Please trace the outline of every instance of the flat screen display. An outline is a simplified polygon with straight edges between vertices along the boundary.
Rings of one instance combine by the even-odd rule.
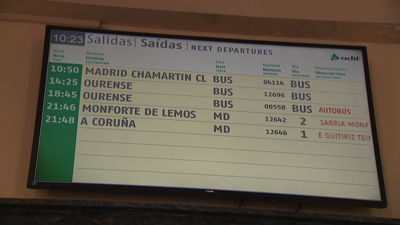
[[[271,196],[306,200],[323,200],[356,204],[373,207],[386,207],[386,200],[373,109],[366,51],[366,47],[283,43],[119,32],[48,26],[46,32],[42,74],[28,188],[39,188],[91,186],[96,187],[110,187],[154,188],[265,197]]]

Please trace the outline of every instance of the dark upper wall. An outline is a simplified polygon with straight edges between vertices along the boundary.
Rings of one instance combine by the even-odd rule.
[[[283,0],[279,1],[263,0],[218,0],[196,1],[178,0],[170,1],[154,0],[140,1],[118,0],[111,1],[105,0],[3,0],[0,4],[0,18],[11,20],[32,21],[45,22],[55,24],[74,24],[82,26],[98,27],[100,24],[105,27],[122,26],[149,29],[162,29],[170,31],[209,32],[216,34],[234,34],[264,36],[324,39],[347,41],[361,41],[385,43],[398,43],[400,39],[400,32],[395,31],[400,29],[400,2],[396,0],[332,0],[328,1],[308,0]]]

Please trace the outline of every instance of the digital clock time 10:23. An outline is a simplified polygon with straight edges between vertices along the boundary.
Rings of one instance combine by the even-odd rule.
[[[70,31],[62,30],[53,30],[52,32],[51,39],[51,43],[54,44],[60,44],[75,45],[84,46],[85,42],[85,33],[83,32]]]

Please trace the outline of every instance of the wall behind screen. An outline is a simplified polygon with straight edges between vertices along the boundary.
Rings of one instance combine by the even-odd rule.
[[[158,193],[134,192],[123,191],[79,190],[34,190],[25,188],[28,173],[35,118],[37,99],[41,69],[45,24],[20,23],[0,21],[0,67],[1,71],[0,94],[1,109],[0,114],[0,198],[68,199],[89,199],[119,201],[148,202],[179,204],[191,204],[238,207],[241,199],[234,198],[194,197]],[[367,45],[369,60],[373,94],[382,161],[389,206],[385,209],[370,209],[355,207],[334,206],[325,204],[303,204],[302,212],[333,213],[396,218],[400,218],[400,195],[398,174],[400,170],[400,151],[396,150],[400,147],[400,116],[400,105],[398,101],[400,94],[400,78],[399,74],[400,50],[400,44],[383,44],[360,42],[331,41],[295,38],[278,38],[253,36],[218,35],[222,37],[233,38],[259,39],[275,41],[350,45]],[[299,204],[279,201],[249,200],[242,206],[252,208],[263,208],[287,210],[295,210]],[[174,31],[173,34],[188,34]],[[163,31],[151,30],[156,33]],[[207,35],[213,36],[213,34],[202,34]]]

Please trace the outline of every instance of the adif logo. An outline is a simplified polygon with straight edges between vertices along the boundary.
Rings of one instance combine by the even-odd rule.
[[[331,61],[342,59],[341,60],[353,61],[357,61],[359,60],[359,56],[342,57],[340,57],[335,54],[333,54],[331,58]]]
[[[339,60],[339,57],[335,54],[333,54],[331,58],[331,61],[335,60]]]

